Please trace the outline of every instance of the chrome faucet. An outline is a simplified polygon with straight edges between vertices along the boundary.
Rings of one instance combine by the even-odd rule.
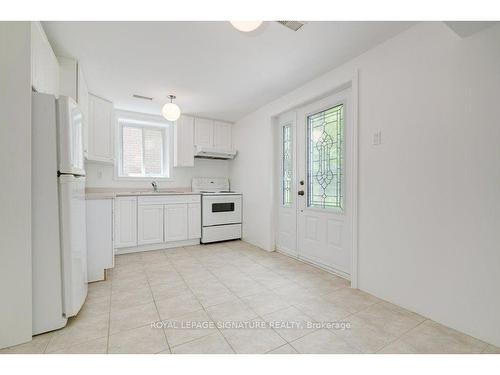
[[[158,185],[156,181],[152,181],[151,184],[154,190],[154,192],[158,192]]]

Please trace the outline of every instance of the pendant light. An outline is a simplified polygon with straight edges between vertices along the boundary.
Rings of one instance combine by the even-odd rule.
[[[172,95],[169,95],[170,102],[165,104],[162,109],[162,114],[166,120],[174,122],[179,119],[181,112],[179,106],[172,102],[175,98],[176,100],[176,96]]]
[[[255,30],[264,22],[262,21],[230,21],[233,27],[234,27],[238,30],[244,32],[250,32]]]

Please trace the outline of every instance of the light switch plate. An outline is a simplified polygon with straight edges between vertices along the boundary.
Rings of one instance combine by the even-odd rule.
[[[380,145],[382,142],[382,134],[380,130],[373,134],[372,145]]]

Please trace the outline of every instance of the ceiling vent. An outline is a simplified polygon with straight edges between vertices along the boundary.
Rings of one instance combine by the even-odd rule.
[[[299,21],[277,21],[277,22],[286,27],[294,31],[298,31],[303,25],[304,27],[304,23]]]
[[[151,101],[153,100],[153,98],[140,95],[136,94],[133,94],[133,96],[134,98],[146,100]]]

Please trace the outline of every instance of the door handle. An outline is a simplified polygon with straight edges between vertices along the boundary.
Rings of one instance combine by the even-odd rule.
[[[301,191],[298,191],[298,195],[300,196],[304,196],[304,194],[305,194],[303,190],[299,190]]]

